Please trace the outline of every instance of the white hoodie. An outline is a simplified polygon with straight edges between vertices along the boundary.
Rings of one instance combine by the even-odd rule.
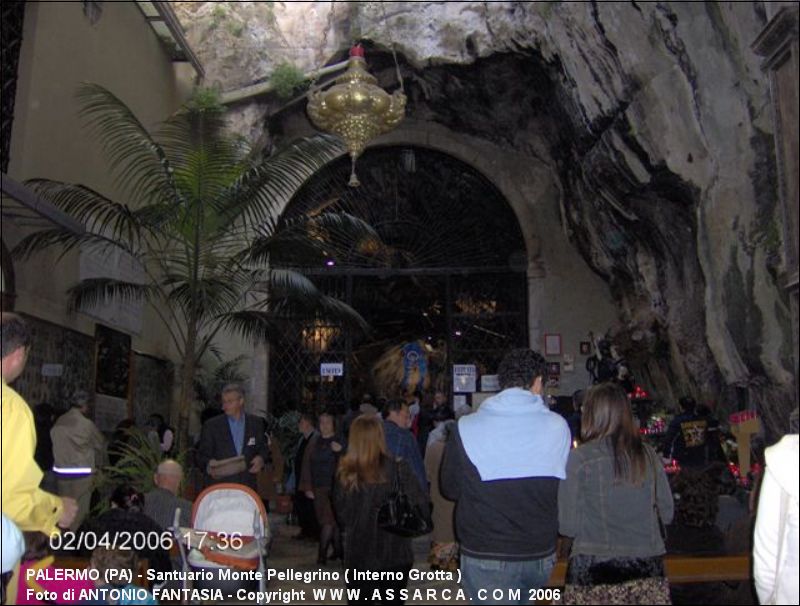
[[[760,494],[754,537],[753,561],[756,590],[761,604],[799,604],[799,556],[798,521],[800,508],[798,500],[799,489],[800,445],[797,434],[783,436],[781,441],[766,450],[766,470]]]

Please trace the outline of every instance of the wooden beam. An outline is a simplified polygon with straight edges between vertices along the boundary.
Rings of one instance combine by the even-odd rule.
[[[734,555],[712,556],[671,555],[664,556],[665,571],[669,582],[673,584],[685,584],[730,581],[745,581],[751,579],[751,556],[747,553]],[[564,587],[567,568],[567,559],[560,559],[556,564],[547,583],[547,587]]]
[[[85,231],[84,226],[70,216],[63,212],[50,202],[38,195],[21,183],[3,173],[0,179],[0,186],[2,194],[41,217],[76,234],[80,234]],[[5,207],[2,212],[6,214]],[[14,213],[13,208],[9,212]]]
[[[153,0],[151,3],[158,13],[160,17],[164,22],[177,44],[183,51],[189,61],[201,79],[205,76],[205,71],[199,59],[189,44],[184,34],[182,25],[180,23],[169,2],[160,0]]]

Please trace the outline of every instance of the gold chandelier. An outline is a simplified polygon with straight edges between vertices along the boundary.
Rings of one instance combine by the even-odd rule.
[[[382,134],[393,130],[403,119],[407,100],[402,87],[390,94],[378,87],[376,78],[367,71],[363,48],[359,44],[351,48],[346,72],[334,80],[335,84],[326,90],[314,89],[309,92],[307,109],[311,121],[320,129],[338,136],[344,141],[351,159],[351,173],[349,185],[353,187],[360,185],[355,172],[355,164],[358,157],[364,150],[369,141]]]

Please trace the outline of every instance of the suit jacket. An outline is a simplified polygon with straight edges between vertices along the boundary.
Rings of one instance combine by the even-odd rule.
[[[174,495],[169,491],[163,488],[156,487],[145,495],[145,501],[143,513],[151,519],[162,528],[166,529],[173,525],[174,521],[174,516],[176,509],[180,508],[180,513],[179,524],[183,527],[191,527],[192,502]]]
[[[257,491],[257,474],[253,474],[246,470],[241,473],[217,479],[211,478],[206,472],[209,461],[213,459],[219,460],[237,456],[228,421],[228,416],[223,414],[212,418],[205,422],[202,428],[197,448],[197,457],[198,465],[205,475],[205,486],[217,483],[230,482],[244,484]],[[270,459],[265,435],[265,426],[262,418],[249,414],[245,414],[245,422],[244,441],[242,450],[248,470],[254,457],[260,455],[266,464]]]

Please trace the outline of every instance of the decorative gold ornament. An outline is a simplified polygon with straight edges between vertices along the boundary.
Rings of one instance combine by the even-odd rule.
[[[377,86],[377,79],[367,71],[363,47],[357,45],[351,48],[346,72],[334,80],[335,84],[326,90],[310,90],[307,110],[312,122],[320,129],[338,136],[345,142],[352,164],[352,169],[349,185],[355,187],[360,184],[355,173],[355,162],[370,140],[395,128],[403,120],[407,98],[401,88],[390,94]]]

